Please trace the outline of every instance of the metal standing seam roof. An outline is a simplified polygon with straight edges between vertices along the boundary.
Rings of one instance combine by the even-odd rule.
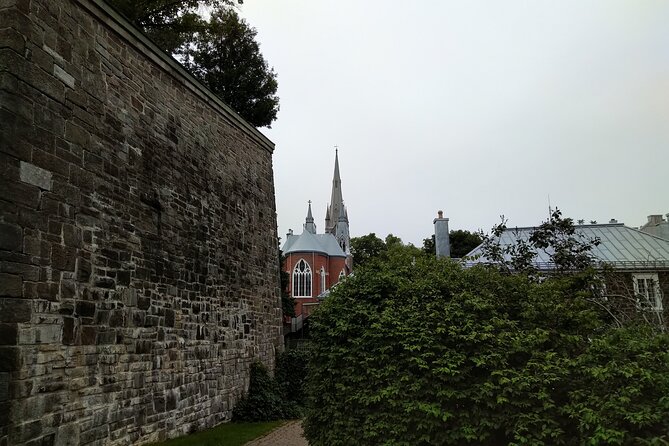
[[[669,241],[626,226],[621,223],[615,224],[602,224],[575,226],[576,234],[586,240],[599,238],[600,244],[592,249],[591,253],[599,263],[606,263],[618,268],[636,268],[669,267]],[[532,233],[536,228],[532,227],[508,228],[500,237],[500,244],[509,245],[520,239],[527,241]],[[543,250],[539,250],[534,260],[536,264],[550,266],[550,260],[549,253]],[[467,254],[467,257],[482,256],[482,244]],[[480,257],[467,261],[468,265],[487,262],[487,258]]]
[[[282,249],[284,255],[295,252],[316,252],[325,254],[331,257],[348,257],[337,242],[336,238],[331,233],[323,234],[313,234],[308,231],[304,230],[302,234],[298,235],[292,235],[288,237]]]

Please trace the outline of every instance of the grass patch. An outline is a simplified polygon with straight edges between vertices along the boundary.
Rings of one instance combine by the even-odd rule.
[[[285,423],[285,421],[273,421],[267,422],[234,423],[230,422],[222,424],[209,430],[200,432],[190,435],[177,438],[160,443],[155,443],[151,446],[240,446],[267,433],[277,427]]]

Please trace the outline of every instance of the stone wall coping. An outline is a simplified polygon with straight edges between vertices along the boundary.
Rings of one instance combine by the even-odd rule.
[[[274,150],[274,143],[232,109],[184,68],[177,60],[163,51],[149,38],[133,25],[121,14],[103,0],[76,0],[79,4],[108,26],[128,43],[203,100],[223,116],[234,126],[246,133],[271,154]]]

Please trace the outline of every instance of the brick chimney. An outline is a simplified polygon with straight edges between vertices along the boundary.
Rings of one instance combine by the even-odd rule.
[[[449,219],[443,217],[443,211],[439,210],[438,213],[438,217],[434,219],[435,241],[436,254],[437,258],[450,257],[450,248],[449,227],[448,225]]]

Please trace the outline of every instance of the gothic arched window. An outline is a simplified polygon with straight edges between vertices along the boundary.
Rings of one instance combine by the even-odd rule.
[[[320,286],[321,284],[320,292],[322,293],[326,291],[326,273],[323,267],[321,267],[320,274]]]
[[[295,266],[293,271],[292,284],[293,297],[311,297],[312,293],[311,291],[312,287],[312,273],[308,263],[303,259],[301,259]]]
[[[346,277],[346,274],[344,269],[342,269],[338,277],[338,281],[340,281]]]

